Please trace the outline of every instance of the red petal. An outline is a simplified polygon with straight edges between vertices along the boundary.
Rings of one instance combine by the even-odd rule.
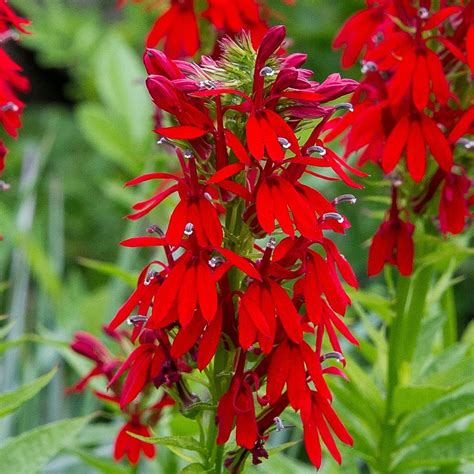
[[[240,141],[231,131],[226,129],[225,134],[227,144],[231,149],[239,161],[244,164],[250,164],[250,158],[248,155],[247,151]]]
[[[272,204],[272,198],[270,188],[265,180],[263,180],[257,192],[256,205],[257,217],[260,224],[263,229],[269,234],[273,232],[275,228],[275,217]]]
[[[207,263],[201,260],[200,259],[197,269],[197,287],[199,303],[203,316],[207,321],[211,321],[215,316],[217,309],[217,294],[216,285],[211,271]]]
[[[424,177],[426,169],[426,154],[424,138],[419,123],[415,121],[411,123],[411,126],[406,149],[407,163],[408,171],[415,182],[420,182]]]
[[[121,245],[125,247],[143,247],[158,246],[162,246],[167,244],[167,240],[157,237],[145,236],[143,237],[136,237],[127,239],[121,242],[120,246]]]
[[[290,351],[287,343],[284,340],[274,351],[271,357],[268,373],[266,392],[271,404],[274,404],[280,396],[282,392],[287,379],[290,368],[292,364],[290,355]]]
[[[382,166],[385,173],[388,173],[392,171],[400,160],[402,152],[405,146],[409,131],[410,122],[407,116],[404,116],[397,124],[389,136],[385,146],[382,158]]]
[[[176,126],[174,127],[164,127],[155,129],[155,132],[161,135],[170,139],[191,139],[198,138],[208,133],[207,130],[202,129],[197,127],[189,126]]]
[[[413,93],[412,91],[414,103],[418,110],[422,111],[426,107],[428,103],[430,88],[430,80],[427,63],[426,59],[424,55],[418,55],[416,61],[416,66],[414,71],[413,82],[412,87],[413,85]]]
[[[437,126],[433,120],[426,116],[423,115],[421,125],[424,138],[428,145],[432,154],[442,169],[446,171],[450,171],[453,164],[453,158],[451,149],[446,138]]]
[[[280,285],[273,281],[270,281],[270,287],[276,309],[280,320],[284,328],[290,339],[297,343],[302,342],[302,336],[301,317],[297,312],[291,300],[285,290]]]
[[[236,254],[230,250],[225,248],[219,248],[217,251],[236,267],[242,271],[249,276],[253,278],[261,281],[261,277],[260,274],[251,261],[247,259]]]
[[[220,340],[222,324],[222,309],[219,308],[213,320],[209,324],[201,340],[198,354],[197,365],[199,370],[204,370],[210,362],[212,358],[215,354]]]
[[[192,263],[187,265],[187,267],[182,280],[178,300],[178,308],[179,320],[183,328],[193,319],[193,315],[197,306],[197,275],[196,266]]]
[[[217,171],[207,182],[209,184],[218,183],[223,180],[235,175],[244,169],[243,165],[239,163],[234,163],[236,164],[231,164],[224,167]]]
[[[257,118],[254,114],[251,114],[248,119],[246,126],[246,133],[247,145],[250,152],[257,160],[263,159],[264,153],[264,143],[261,132],[259,122]]]

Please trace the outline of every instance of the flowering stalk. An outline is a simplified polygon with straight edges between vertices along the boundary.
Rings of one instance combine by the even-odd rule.
[[[129,187],[152,181],[162,182],[151,197],[134,205],[130,219],[142,219],[172,194],[179,200],[171,215],[166,233],[154,224],[148,228],[149,235],[127,239],[121,245],[162,249],[165,261],[154,259],[140,274],[136,288],[107,327],[113,333],[125,320],[134,326],[130,339],[136,346],[109,382],[110,388],[120,382],[120,406],[126,410],[131,405],[146,403],[152,387],[165,387],[183,413],[201,424],[202,466],[219,474],[225,465],[231,472],[240,473],[249,454],[256,465],[269,455],[264,446],[272,429],[284,429],[283,412],[288,407],[301,414],[307,453],[316,467],[321,465],[321,440],[338,463],[342,460],[333,436],[350,445],[353,441],[331,406],[332,397],[325,376],[346,376],[331,360],[345,364],[338,333],[354,345],[358,343],[342,320],[350,300],[341,282],[356,288],[358,283],[350,266],[327,234],[344,232],[350,225],[339,209],[356,201],[351,193],[329,199],[303,181],[306,176],[325,181],[340,180],[353,187],[360,187],[349,174],[363,176],[328,148],[323,138],[329,118],[348,108],[346,104],[327,105],[354,90],[358,83],[333,74],[320,84],[310,79],[312,72],[301,67],[307,57],[303,54],[281,55],[286,29],[281,26],[269,29],[256,52],[248,35],[222,40],[222,56],[216,60],[204,56],[200,65],[169,59],[163,52],[147,49],[144,59],[148,74],[147,87],[157,108],[168,113],[172,122],[155,130],[161,143],[176,154],[179,172],[151,172],[126,183]],[[203,371],[207,379],[208,392],[193,395],[189,370]],[[237,447],[225,454],[231,435]]]
[[[367,7],[351,17],[342,28],[334,42],[334,47],[344,47],[342,66],[349,67],[362,55],[363,82],[353,96],[354,113],[332,122],[332,137],[346,130],[346,156],[358,151],[360,164],[373,162],[392,178],[392,202],[390,211],[374,237],[369,256],[369,275],[375,275],[381,271],[385,263],[396,265],[402,275],[410,275],[413,269],[413,243],[414,221],[419,215],[427,222],[437,219],[440,233],[458,234],[463,231],[470,216],[469,207],[474,201],[472,190],[472,167],[469,152],[472,148],[474,107],[468,93],[474,69],[474,3],[461,1],[445,2],[390,0],[377,1],[367,0]],[[438,201],[437,208],[430,203]]]
[[[215,49],[214,53],[219,54],[219,41],[225,36],[234,37],[244,31],[249,32],[254,45],[258,45],[268,28],[267,19],[273,14],[264,0],[235,0],[231,2],[227,0],[207,0],[205,9],[200,9],[194,0],[170,0],[168,8],[159,15],[146,38],[146,48],[155,47],[163,41],[165,54],[171,59],[194,56],[202,46],[203,29],[209,35],[209,23],[215,35],[213,43]],[[156,2],[144,0],[133,0],[134,3],[150,3],[149,8],[155,8],[161,11]],[[122,8],[129,0],[118,0],[117,5]],[[293,4],[295,0],[282,0],[287,4]]]
[[[19,135],[17,131],[21,126],[21,122],[20,118],[25,104],[18,98],[17,93],[27,91],[29,87],[29,81],[21,74],[22,68],[14,62],[2,48],[9,40],[18,40],[19,36],[18,31],[24,33],[29,33],[23,28],[29,24],[29,21],[16,15],[8,5],[6,0],[0,0],[0,124],[7,134],[15,138]],[[0,137],[0,177],[5,169],[5,158],[8,150]],[[0,191],[8,188],[8,185],[0,180]]]

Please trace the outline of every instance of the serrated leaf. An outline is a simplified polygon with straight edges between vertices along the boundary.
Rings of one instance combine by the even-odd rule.
[[[129,432],[130,436],[151,444],[156,444],[165,446],[170,447],[175,447],[188,450],[195,451],[202,454],[205,454],[206,450],[199,444],[197,440],[192,437],[179,436],[159,437],[144,437],[135,433]]]
[[[474,405],[474,383],[471,383],[418,410],[405,419],[399,427],[398,434],[400,443],[404,446],[424,438],[432,436],[442,428],[472,413]]]
[[[464,461],[470,461],[474,460],[473,448],[474,444],[474,432],[469,431],[467,432],[458,432],[428,440],[418,444],[408,450],[396,459],[392,467],[391,472],[420,467],[440,466],[458,463]]]
[[[416,410],[440,398],[448,392],[450,388],[437,386],[398,386],[395,390],[393,403],[394,415],[397,417],[406,412]]]
[[[16,437],[8,439],[4,445],[0,448],[0,472],[4,473],[27,474],[31,474],[40,470],[62,449],[66,447],[73,441],[80,431],[91,420],[91,416],[64,420],[44,425],[22,434]]]
[[[14,411],[27,401],[35,396],[41,389],[47,385],[54,376],[57,370],[55,367],[53,370],[31,382],[24,385],[12,391],[0,394],[0,418]]]

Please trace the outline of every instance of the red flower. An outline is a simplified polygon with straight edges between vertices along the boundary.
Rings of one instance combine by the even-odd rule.
[[[306,342],[302,341],[298,345],[285,338],[272,353],[268,370],[268,377],[266,394],[270,403],[275,404],[281,395],[285,384],[287,385],[288,395],[291,406],[296,410],[300,409],[307,403],[307,399],[310,395],[310,390],[307,384],[307,370],[312,381],[321,395],[328,399],[332,398],[328,387],[323,377],[323,373],[319,357],[310,347]]]
[[[335,413],[328,400],[321,395],[318,391],[311,391],[311,395],[301,410],[301,415],[304,431],[304,440],[307,452],[311,461],[318,469],[321,465],[322,454],[321,449],[321,439],[334,459],[340,464],[341,462],[341,456],[329,427],[337,437],[345,444],[352,446],[353,442],[352,438]]]
[[[93,336],[85,332],[79,332],[75,334],[74,339],[70,345],[71,349],[75,352],[94,362],[95,364],[91,371],[75,384],[67,389],[68,394],[83,391],[91,379],[98,376],[104,376],[109,380],[111,380],[115,371],[120,363],[118,360],[114,359],[103,343]]]
[[[249,449],[253,448],[257,439],[258,435],[253,392],[258,389],[258,378],[255,374],[248,372],[239,375],[238,372],[234,376],[231,383],[229,391],[221,397],[217,410],[217,417],[218,431],[217,444],[224,444],[229,438],[235,423],[236,426],[236,441],[237,445]]]
[[[19,91],[24,92],[28,90],[29,86],[28,80],[21,73],[23,69],[9,57],[6,52],[0,49],[0,124],[10,136],[16,138],[18,135],[17,130],[21,125],[20,117],[24,106],[23,102],[19,100],[16,94]],[[17,36],[17,32],[13,30],[13,27],[24,33],[28,32],[22,27],[29,24],[29,21],[18,16],[11,9],[4,0],[0,0],[0,46],[5,42]],[[5,158],[7,150],[0,140],[0,176],[5,168]]]
[[[138,439],[130,435],[129,432],[145,437],[151,437],[152,434],[148,427],[142,424],[137,417],[132,417],[131,421],[127,422],[120,430],[116,438],[114,448],[114,459],[117,461],[121,460],[125,455],[128,458],[129,462],[134,465],[138,463],[141,454],[151,459],[153,459],[156,455],[156,449],[154,445]]]
[[[441,230],[443,233],[460,234],[464,229],[466,220],[470,215],[467,195],[471,187],[471,180],[462,174],[460,175],[452,173],[447,173],[441,191],[439,206],[439,217]]]
[[[407,276],[411,274],[413,269],[413,262],[414,248],[412,235],[414,231],[414,225],[409,222],[402,221],[399,216],[399,212],[396,202],[396,191],[394,191],[392,199],[392,206],[388,220],[382,223],[374,237],[369,251],[368,272],[369,276],[373,276],[377,274],[382,270],[385,263],[391,264],[397,267],[402,275]]]
[[[418,182],[422,180],[425,175],[426,169],[426,150],[428,148],[442,169],[449,172],[453,163],[453,158],[451,149],[447,140],[434,121],[425,115],[412,114],[401,117],[389,136],[385,145],[382,161],[383,170],[387,173],[391,172],[400,160],[401,155],[405,149],[406,151],[407,168],[414,181]]]
[[[157,19],[147,37],[146,42],[146,47],[155,47],[164,38],[164,51],[167,56],[174,58],[192,56],[198,51],[200,45],[198,28],[196,16],[194,9],[194,0],[171,0],[171,7],[162,15]]]
[[[382,0],[380,3],[373,0],[366,1],[368,7],[352,15],[345,23],[334,39],[333,44],[334,48],[345,47],[342,56],[342,66],[346,68],[350,67],[356,62],[364,47],[371,45],[378,29],[382,30],[385,22],[387,21],[386,11],[387,5],[391,2],[388,0]]]

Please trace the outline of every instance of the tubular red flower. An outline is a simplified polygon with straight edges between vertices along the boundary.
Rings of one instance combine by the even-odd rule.
[[[345,156],[357,151],[359,155],[359,163],[374,162],[386,173],[393,173],[401,183],[398,199],[406,203],[404,210],[409,217],[412,212],[419,217],[433,218],[429,214],[433,208],[426,204],[440,192],[439,219],[442,232],[460,233],[464,226],[468,212],[465,199],[470,187],[455,171],[457,164],[465,171],[470,164],[462,150],[470,147],[473,111],[461,84],[457,79],[458,74],[470,74],[469,65],[474,7],[470,2],[452,2],[456,5],[436,7],[429,1],[419,9],[407,2],[386,0],[382,2],[367,1],[367,8],[357,13],[346,22],[334,43],[335,47],[345,46],[342,60],[343,66],[350,66],[362,54],[362,71],[366,76],[352,98],[354,114],[330,121],[330,139],[347,130]],[[404,275],[411,273],[413,266],[413,224],[392,215],[379,229],[372,242],[369,257],[369,275],[377,274],[386,262],[395,264]],[[456,182],[463,189],[454,192],[448,181]],[[403,182],[411,178],[418,186],[405,186]],[[400,165],[403,157],[409,177]],[[457,208],[448,216],[446,209]],[[442,187],[440,176],[446,176]],[[454,153],[456,145],[459,151]]]

